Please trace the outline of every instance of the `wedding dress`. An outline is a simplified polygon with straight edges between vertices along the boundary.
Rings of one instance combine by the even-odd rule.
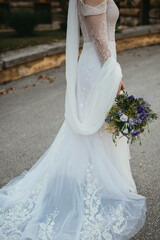
[[[119,83],[122,77],[120,67],[116,59],[115,36],[115,25],[119,14],[118,9],[113,0],[103,0],[96,6],[87,4],[82,0],[78,0],[75,7],[75,1],[71,0],[79,17],[74,21],[79,21],[84,40],[83,49],[77,63],[77,71],[75,72],[76,84],[72,85],[69,78],[67,83],[65,119],[54,141],[42,156],[32,167],[29,171],[25,171],[19,176],[13,179],[6,185],[0,189],[0,240],[42,240],[125,240],[129,239],[137,233],[142,227],[144,223],[146,210],[145,197],[137,193],[135,183],[131,172],[129,160],[130,156],[129,147],[124,137],[118,140],[117,147],[112,141],[112,135],[106,131],[103,116],[109,109],[113,103],[115,98]],[[68,33],[68,44],[76,44],[75,38]],[[75,69],[73,65],[76,63],[73,60],[70,68],[68,64],[68,72],[67,78]],[[66,59],[66,64],[74,58],[67,58],[71,52],[69,50]],[[70,93],[75,94],[75,100]],[[78,24],[73,21],[69,24]]]

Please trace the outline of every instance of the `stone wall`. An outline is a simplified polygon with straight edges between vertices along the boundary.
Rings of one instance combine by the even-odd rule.
[[[128,26],[136,26],[141,24],[141,0],[136,0],[129,5],[127,2],[127,0],[123,2],[120,2],[120,24]]]
[[[160,0],[133,0],[133,2],[129,5],[127,0],[123,1],[119,0],[114,0],[117,2],[120,9],[120,19],[119,21],[121,25],[130,26],[134,26],[150,24],[159,24],[160,22]],[[0,0],[0,7],[4,4],[8,4],[9,6],[10,11],[12,11],[20,9],[29,9],[33,12],[35,4],[39,3],[42,4],[50,4],[51,14],[51,19],[50,28],[55,29],[59,29],[62,21],[63,23],[65,18],[65,17],[63,13],[62,14],[62,9],[60,4],[60,0]]]
[[[62,15],[62,10],[60,6],[60,4],[58,0],[53,0],[51,1],[51,5],[52,21],[52,28],[55,29],[59,29],[60,27],[60,23],[63,22],[64,18],[63,13]]]
[[[150,24],[159,24],[160,22],[160,0],[133,0],[133,2],[129,5],[127,2],[127,0],[123,1],[125,2],[120,1],[119,8],[120,6],[120,24],[128,26],[134,26]]]
[[[149,20],[150,24],[160,24],[160,0],[150,0],[150,7],[149,16]]]
[[[115,0],[120,10],[120,17],[119,21],[121,25],[130,26],[135,26],[151,24],[159,24],[160,22],[160,0],[134,0],[129,4],[128,5],[128,0],[120,1],[122,0]],[[62,16],[62,10],[60,7],[59,0],[53,0],[52,8],[52,12],[54,12],[54,20],[53,22],[58,28],[61,20],[63,21],[64,19]]]
[[[11,12],[18,10],[22,10],[26,9],[27,10],[34,11],[36,3],[37,4],[42,4],[42,6],[46,4],[48,4],[50,8],[51,15],[51,19],[50,26],[52,29],[58,29],[60,28],[60,24],[63,20],[64,22],[64,15],[62,14],[62,10],[60,6],[59,0],[0,0],[0,7],[1,9],[5,9],[7,12],[8,8],[10,13]],[[48,23],[47,25],[49,25]],[[3,26],[2,27],[3,29]]]

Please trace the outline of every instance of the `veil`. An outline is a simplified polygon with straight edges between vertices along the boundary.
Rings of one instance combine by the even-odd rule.
[[[85,105],[83,121],[81,122],[78,117],[78,114],[76,98],[76,83],[77,77],[78,59],[79,53],[80,31],[78,13],[77,0],[69,0],[67,24],[66,49],[66,83],[65,108],[65,118],[68,123],[75,133],[85,135],[89,135],[93,134],[98,131],[103,124],[106,114],[108,113],[114,102],[115,98],[122,76],[121,68],[119,64],[115,58],[111,57],[106,61],[102,67],[96,80],[91,91],[90,92]]]

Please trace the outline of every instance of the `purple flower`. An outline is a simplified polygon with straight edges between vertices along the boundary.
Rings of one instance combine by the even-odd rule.
[[[134,101],[135,99],[133,95],[132,95],[128,97],[129,100]]]
[[[136,130],[130,133],[132,134],[130,135],[134,136],[138,136],[140,133],[140,131],[136,131]]]
[[[145,111],[142,112],[137,114],[138,119],[140,123],[145,119],[147,115]]]
[[[129,122],[131,127],[137,125],[138,123],[137,119],[129,119]]]
[[[106,122],[110,122],[112,120],[110,118],[106,118],[105,121]]]
[[[144,111],[146,110],[145,107],[143,105],[138,105],[138,113],[146,112]]]
[[[143,120],[139,118],[138,120],[137,120],[139,124],[141,124]]]

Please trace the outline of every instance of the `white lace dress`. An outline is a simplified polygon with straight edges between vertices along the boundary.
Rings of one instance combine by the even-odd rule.
[[[10,181],[7,185],[0,189],[0,240],[125,240],[129,239],[137,233],[144,224],[146,211],[145,198],[137,193],[136,187],[132,175],[129,162],[130,156],[129,148],[124,137],[120,139],[117,146],[113,144],[111,135],[105,131],[105,125],[102,126],[99,131],[91,135],[80,135],[75,133],[68,124],[65,119],[55,139],[51,145],[36,163],[29,171],[25,171],[20,175]],[[103,65],[113,55],[116,59],[115,36],[115,26],[119,12],[113,0],[103,0],[96,6],[89,0],[84,3],[83,0],[78,0],[78,11],[80,23],[84,40],[83,49],[78,64],[77,85],[76,92],[79,117],[83,121],[83,114],[88,94],[92,88],[95,79]]]

